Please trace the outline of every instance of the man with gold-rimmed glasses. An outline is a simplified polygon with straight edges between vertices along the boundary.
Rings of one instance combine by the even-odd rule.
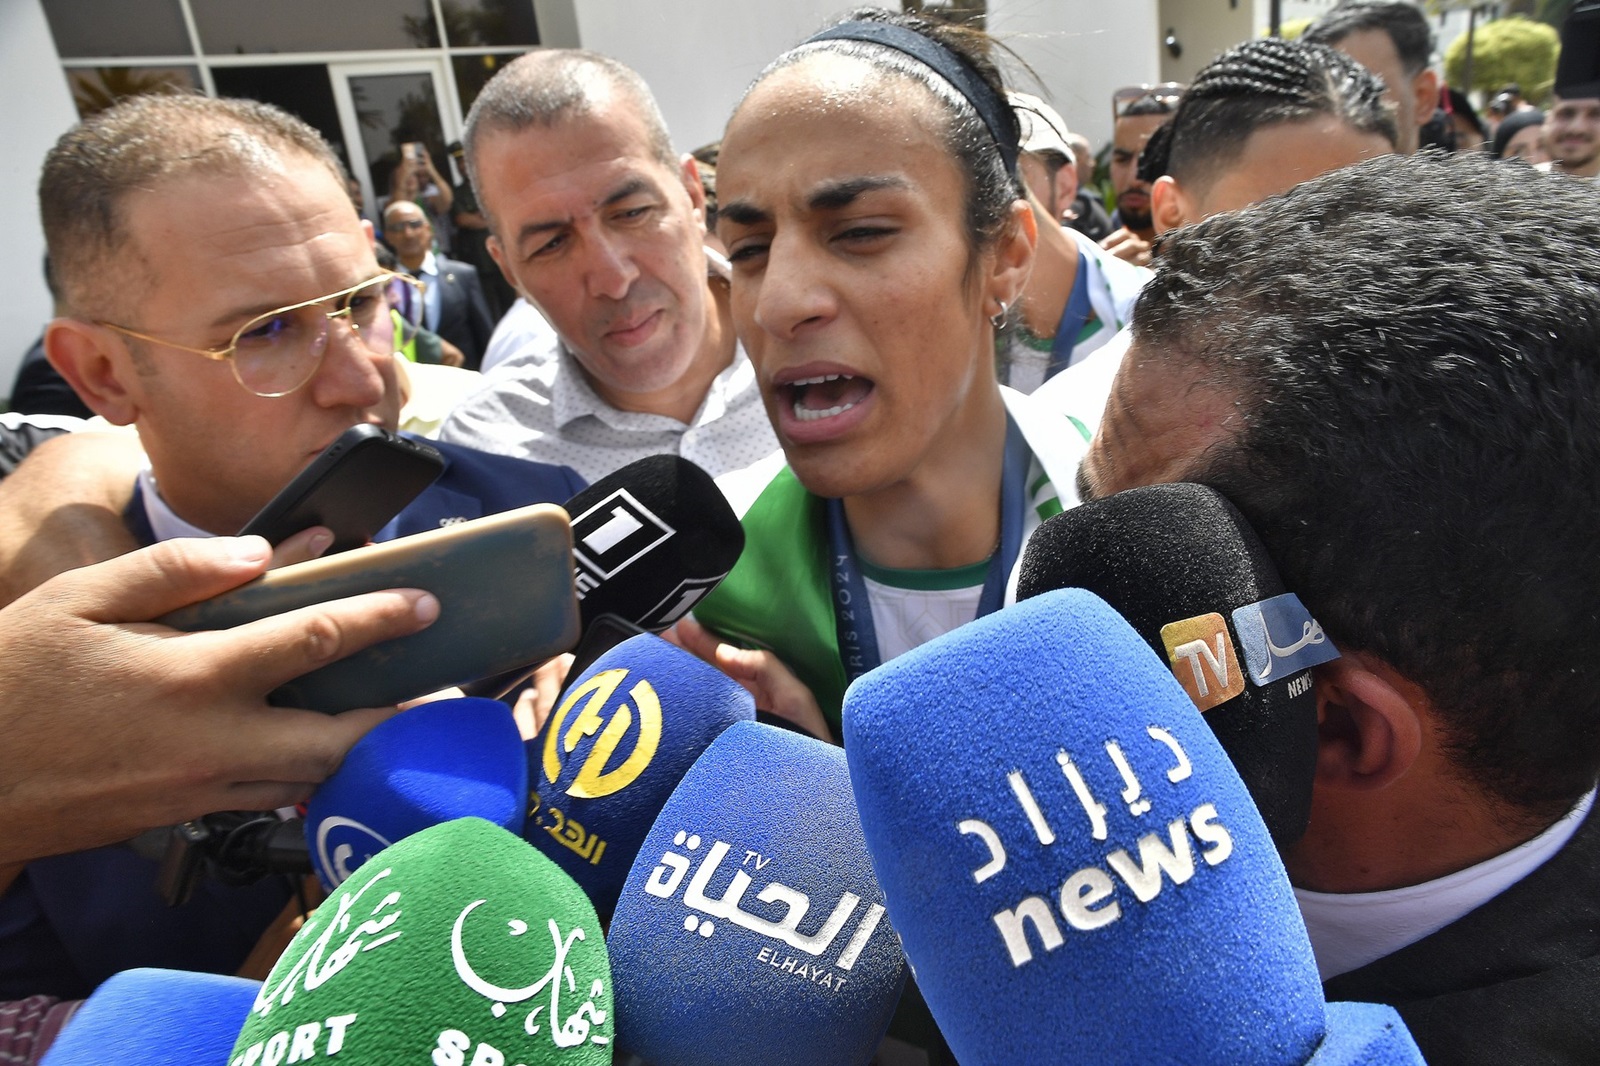
[[[103,507],[63,507],[85,517],[77,527],[47,523],[32,534],[40,555],[58,551],[61,568],[128,549],[133,541],[234,533],[341,432],[362,422],[394,429],[402,401],[394,354],[405,325],[394,309],[410,282],[378,268],[369,224],[360,221],[344,189],[343,171],[323,140],[304,123],[264,104],[184,96],[135,97],[87,120],[64,135],[47,157],[41,180],[41,211],[64,310],[46,332],[46,354],[90,407],[113,423],[135,426],[148,458],[129,503],[132,464],[117,450],[112,463],[83,471],[102,488]],[[105,848],[33,861],[0,900],[0,991],[80,997],[112,971],[150,965],[234,973],[289,896],[285,885],[269,881],[238,889],[206,884],[183,908],[165,908],[153,886],[157,865],[122,848]],[[564,501],[583,484],[570,470],[445,445],[446,473],[401,516],[405,533],[532,502]],[[74,455],[105,455],[90,437]],[[216,678],[212,687],[225,694],[232,679]],[[125,525],[105,516],[124,509]]]
[[[393,355],[410,323],[395,313],[413,280],[380,269],[374,256],[370,228],[356,216],[343,189],[343,171],[322,138],[298,120],[265,105],[189,97],[151,97],[129,100],[70,131],[48,156],[41,180],[41,209],[66,311],[46,331],[46,354],[88,404],[112,423],[136,426],[148,457],[128,523],[146,539],[236,531],[342,431],[360,422],[395,427],[402,398]],[[539,464],[508,465],[481,453],[446,447],[447,476],[413,505],[409,531],[537,500],[565,500],[578,482],[569,472]]]
[[[217,361],[227,361],[239,385],[258,396],[274,398],[294,392],[315,373],[328,346],[332,321],[341,320],[373,351],[396,350],[404,346],[410,321],[398,312],[407,301],[406,289],[420,288],[414,279],[386,271],[343,291],[257,315],[240,326],[226,346],[219,348],[196,348],[165,340],[107,321],[96,323],[130,337],[186,351]]]

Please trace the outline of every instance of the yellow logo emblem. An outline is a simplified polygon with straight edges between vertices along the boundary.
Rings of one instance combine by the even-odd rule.
[[[628,675],[627,669],[605,670],[572,690],[557,709],[547,729],[542,762],[546,778],[553,784],[561,774],[564,757],[571,755],[583,737],[600,733],[581,768],[565,791],[568,796],[591,799],[616,793],[635,781],[652,760],[660,740],[662,715],[658,696],[648,680],[639,680],[626,693],[637,709],[638,735],[632,751],[612,770],[605,769],[635,721],[635,712],[626,700],[619,702],[608,720],[602,714]],[[581,701],[584,705],[568,725],[567,717]]]
[[[1225,619],[1217,612],[1166,624],[1160,631],[1175,676],[1201,712],[1212,709],[1244,691],[1245,681],[1233,643],[1228,634]]]

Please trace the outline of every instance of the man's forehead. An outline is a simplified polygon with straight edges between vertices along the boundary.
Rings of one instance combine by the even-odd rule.
[[[597,209],[634,190],[668,191],[681,184],[679,172],[660,161],[640,123],[586,115],[563,120],[555,125],[497,134],[485,139],[479,160],[480,199],[498,223],[514,233],[527,226],[558,223]]]
[[[608,158],[635,161],[642,166],[662,167],[662,162],[645,121],[628,98],[619,96],[610,100],[598,102],[559,118],[552,123],[531,125],[518,129],[489,130],[482,136],[480,163],[490,170],[484,177],[492,180],[508,157],[519,160],[534,171],[558,172],[574,161],[574,156],[592,159]]]
[[[1118,119],[1114,127],[1114,141],[1120,144],[1143,141],[1171,116],[1165,114],[1126,115]]]
[[[169,288],[191,315],[222,320],[249,311],[258,312],[310,299],[356,284],[379,273],[370,235],[345,194],[324,167],[286,174],[282,181],[266,181],[248,174],[192,174],[129,199],[128,224],[136,255],[149,264],[154,296]]]
[[[1100,427],[1080,472],[1080,490],[1095,498],[1138,486],[1192,479],[1215,448],[1237,435],[1245,423],[1236,388],[1215,380],[1180,353],[1157,344],[1136,340],[1121,361]]]
[[[1334,43],[1333,47],[1358,62],[1370,72],[1385,81],[1386,87],[1392,89],[1397,87],[1388,84],[1390,79],[1404,76],[1403,63],[1393,39],[1387,31],[1377,26],[1352,31]]]

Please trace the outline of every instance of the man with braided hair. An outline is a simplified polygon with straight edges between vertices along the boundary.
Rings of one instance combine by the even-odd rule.
[[[1396,150],[1399,139],[1392,107],[1385,103],[1383,83],[1353,60],[1327,46],[1263,37],[1231,48],[1200,71],[1169,122],[1153,136],[1140,161],[1140,177],[1151,183],[1153,224],[1157,235],[1223,211],[1235,210],[1285,191],[1317,175]]]
[[[1158,235],[1221,212],[1235,210],[1285,191],[1314,176],[1395,150],[1397,140],[1392,107],[1383,101],[1383,84],[1352,60],[1328,47],[1264,37],[1231,48],[1199,72],[1170,119],[1154,133],[1141,156],[1138,176],[1152,188],[1152,225]],[[1050,380],[1038,391],[1042,399],[1066,411],[1092,432],[1099,419],[1130,338],[1126,329],[1065,374]]]

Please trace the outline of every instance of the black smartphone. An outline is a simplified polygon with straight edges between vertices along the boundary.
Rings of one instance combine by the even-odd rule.
[[[387,641],[315,670],[273,691],[270,703],[336,713],[354,708],[398,703],[474,679],[533,666],[576,645],[580,623],[576,597],[568,514],[556,505],[538,504],[273,570],[254,581],[161,618],[161,623],[188,631],[227,628],[328,600],[391,588],[420,588],[433,592],[441,602],[441,615],[432,626],[412,635]]]
[[[326,555],[365,545],[387,523],[439,477],[445,466],[440,453],[429,444],[400,436],[375,425],[365,424],[348,428],[264,507],[239,533],[264,536],[273,546],[313,525],[327,526],[335,537]]]

